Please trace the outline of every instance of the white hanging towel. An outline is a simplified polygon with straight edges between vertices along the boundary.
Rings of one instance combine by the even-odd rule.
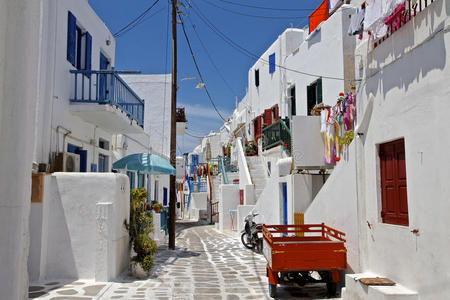
[[[364,30],[371,32],[375,40],[379,39],[386,35],[387,31],[387,27],[384,22],[383,9],[383,2],[389,0],[374,0],[367,5],[365,11],[364,26]]]

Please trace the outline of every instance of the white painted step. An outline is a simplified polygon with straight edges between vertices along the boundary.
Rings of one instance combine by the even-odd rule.
[[[345,300],[404,300],[418,300],[419,296],[417,292],[411,290],[401,285],[397,284],[393,286],[367,286],[362,283],[357,279],[367,277],[383,277],[383,276],[370,273],[362,273],[358,274],[349,274],[345,275],[345,287],[342,291],[342,299]]]

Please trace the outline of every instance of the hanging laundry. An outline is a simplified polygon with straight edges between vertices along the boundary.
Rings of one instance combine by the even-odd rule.
[[[365,9],[357,9],[357,11],[353,14],[351,16],[350,27],[349,25],[348,34],[351,35],[358,35],[363,33],[363,27],[365,15]]]
[[[370,31],[374,39],[377,40],[385,36],[387,32],[387,27],[384,22],[383,7],[383,2],[387,0],[374,0],[368,5],[367,5],[365,9],[364,28],[365,31]]]

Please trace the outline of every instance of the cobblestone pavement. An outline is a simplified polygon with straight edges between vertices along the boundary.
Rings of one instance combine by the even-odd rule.
[[[63,300],[91,299],[95,300],[118,299],[172,299],[207,300],[222,299],[226,300],[239,299],[270,299],[268,292],[268,285],[265,267],[266,263],[263,256],[244,248],[238,239],[217,231],[211,226],[201,226],[195,223],[177,223],[177,249],[173,252],[164,247],[160,248],[154,258],[155,264],[148,279],[144,280],[136,280],[125,274],[113,282],[102,283],[83,280],[74,281],[65,281],[61,280],[30,284],[29,295],[30,299]],[[278,288],[278,299],[326,299],[326,289],[324,284],[315,284],[302,287],[293,287],[283,286]]]

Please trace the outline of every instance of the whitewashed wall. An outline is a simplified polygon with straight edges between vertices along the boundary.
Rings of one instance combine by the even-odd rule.
[[[344,50],[351,51],[355,48],[355,39],[348,37],[347,31],[350,23],[349,17],[354,9],[344,5],[337,11],[326,21],[321,24],[321,29],[307,41],[305,40],[294,53],[288,53],[285,63],[288,68],[318,76],[313,76],[285,70],[286,81],[296,86],[296,115],[307,115],[307,86],[315,81],[322,75],[323,102],[328,105],[335,105],[340,92],[345,92],[345,81],[340,79],[344,79]],[[339,79],[324,78],[326,77],[333,77]]]
[[[386,276],[408,288],[417,291],[421,299],[445,299],[450,292],[450,275],[448,271],[450,264],[447,253],[450,251],[448,229],[450,224],[447,214],[450,209],[450,204],[448,200],[450,171],[446,152],[450,145],[449,97],[450,93],[450,70],[448,50],[450,46],[450,36],[448,32],[450,5],[449,0],[442,0],[429,4],[427,8],[374,50],[367,50],[367,44],[363,42],[358,49],[357,55],[362,55],[362,76],[369,78],[361,85],[357,98],[359,115],[368,114],[367,123],[363,128],[363,136],[359,139],[358,158],[362,180],[358,182],[359,207],[361,207],[360,224],[363,231],[360,237],[362,269]],[[377,148],[377,144],[403,137],[405,141],[405,154],[409,216],[409,226],[399,226],[383,224],[380,217],[381,204],[379,166]],[[432,276],[417,276],[417,274],[438,274],[438,280]],[[369,101],[373,101],[372,109],[366,110]],[[412,233],[413,228],[419,230],[418,236]],[[356,66],[360,65],[357,57]],[[372,224],[370,229],[366,222]]]
[[[87,167],[89,172],[91,163],[98,164],[98,153],[102,153],[111,157],[111,151],[98,148],[98,139],[102,138],[111,143],[111,134],[107,128],[99,128],[78,118],[70,113],[70,104],[69,99],[72,93],[74,77],[69,70],[74,68],[67,59],[67,20],[68,10],[73,13],[82,27],[92,35],[92,70],[99,70],[100,51],[107,56],[113,67],[115,59],[115,40],[106,26],[89,5],[87,1],[67,0],[51,0],[42,2],[42,30],[40,34],[41,50],[39,60],[41,66],[39,76],[39,94],[37,108],[37,114],[35,134],[36,140],[33,157],[34,161],[48,163],[52,152],[67,150],[67,142],[88,150]],[[71,131],[70,135],[64,140],[63,135]],[[96,145],[91,144],[90,140],[96,140]],[[106,40],[110,40],[110,45],[107,45]]]
[[[120,75],[130,87],[145,101],[144,124],[144,131],[149,135],[150,139],[149,144],[152,151],[162,154],[168,157],[170,156],[170,131],[171,109],[171,90],[170,86],[171,82],[171,74],[140,74],[138,75]]]
[[[32,232],[30,248],[34,250],[30,254],[29,263],[31,280],[68,279],[90,279],[98,281],[108,281],[115,278],[127,268],[129,259],[128,234],[124,227],[123,222],[129,218],[129,185],[127,176],[119,174],[73,173],[54,173],[45,177],[43,203],[33,203],[30,222]]]
[[[31,185],[31,173],[33,152],[36,99],[38,95],[39,53],[39,39],[43,17],[41,13],[41,1],[26,1],[22,0],[10,1],[1,0],[0,5],[0,40],[2,45],[0,51],[0,181],[0,299],[5,300],[28,299],[28,278],[27,274],[28,240],[29,236],[28,223],[30,211]]]

